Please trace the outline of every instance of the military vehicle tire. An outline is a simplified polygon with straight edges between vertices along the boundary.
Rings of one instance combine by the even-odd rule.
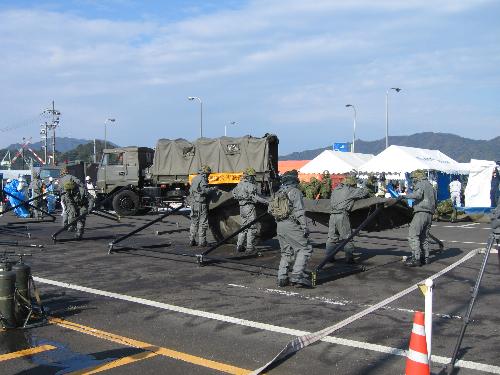
[[[139,210],[139,198],[137,194],[133,191],[129,190],[125,190],[120,192],[114,196],[112,204],[115,211],[119,216],[132,216],[136,214]]]

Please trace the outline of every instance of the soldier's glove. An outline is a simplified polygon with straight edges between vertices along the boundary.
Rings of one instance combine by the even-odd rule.
[[[307,227],[303,229],[303,234],[304,238],[308,238],[310,234],[309,230]]]

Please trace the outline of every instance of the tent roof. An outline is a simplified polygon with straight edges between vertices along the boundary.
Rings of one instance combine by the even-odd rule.
[[[278,163],[278,170],[281,174],[294,169],[299,170],[303,165],[307,164],[310,160],[279,160]]]
[[[411,172],[418,169],[431,170],[435,170],[447,173],[464,173],[464,167],[440,151],[402,146],[392,145],[366,163],[360,166],[358,171],[368,173],[402,173]]]
[[[321,173],[327,169],[332,174],[338,174],[347,173],[354,170],[374,157],[372,154],[367,154],[344,152],[328,150],[325,150],[315,158],[299,169],[301,173]]]

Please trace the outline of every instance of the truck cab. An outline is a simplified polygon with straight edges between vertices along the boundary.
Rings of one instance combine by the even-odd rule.
[[[97,189],[99,193],[109,194],[119,189],[124,186],[129,185],[139,188],[144,186],[145,171],[153,163],[154,150],[146,147],[122,147],[124,148],[105,149],[98,169],[97,178]]]
[[[105,195],[111,194],[128,185],[129,188],[115,195],[112,202],[113,208],[119,215],[132,215],[136,213],[140,206],[140,202],[141,189],[145,186],[146,172],[147,168],[152,165],[154,154],[154,150],[146,147],[121,147],[123,148],[105,149],[100,163],[98,168],[96,186],[97,193]]]

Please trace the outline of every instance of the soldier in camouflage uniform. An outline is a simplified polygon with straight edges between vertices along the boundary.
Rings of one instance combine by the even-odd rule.
[[[325,170],[322,175],[321,184],[319,194],[320,194],[320,198],[325,199],[329,199],[331,195],[332,191],[332,182],[330,172],[327,170]]]
[[[29,189],[31,193],[30,198],[34,198],[38,197],[43,194],[43,182],[40,178],[39,172],[33,172],[33,179],[30,184]],[[39,198],[34,200],[31,204],[35,207],[39,208],[44,209],[44,205],[43,198]],[[36,209],[32,208],[33,217],[38,220],[43,219],[43,212]]]
[[[88,213],[89,202],[87,197],[85,194],[81,194],[80,190],[75,182],[70,179],[68,179],[64,182],[63,187],[65,194],[61,196],[61,201],[64,206],[67,222],[70,223],[75,220],[79,216]],[[75,232],[75,238],[79,240],[82,238],[84,231],[86,218],[82,217],[76,223],[76,232],[74,224],[68,227],[68,231]]]
[[[365,188],[369,191],[370,195],[375,195],[377,191],[377,180],[375,175],[373,174],[369,174],[367,179],[365,183]]]
[[[196,246],[196,236],[199,239],[198,246],[207,246],[207,240],[206,235],[208,227],[208,207],[211,194],[217,189],[214,187],[209,187],[208,182],[208,178],[211,172],[211,168],[205,165],[200,168],[198,175],[193,178],[191,183],[190,190],[189,201],[191,208],[190,219],[191,217],[190,234],[190,246]]]
[[[301,287],[311,287],[312,285],[305,272],[310,257],[311,257],[313,249],[308,239],[309,233],[306,220],[302,194],[297,187],[299,182],[297,171],[293,170],[284,174],[281,181],[282,185],[275,196],[280,195],[287,198],[288,202],[288,216],[277,221],[277,234],[281,250],[281,258],[278,273],[278,285],[282,287],[292,284]]]
[[[415,170],[411,175],[414,185],[414,191],[402,197],[405,199],[414,199],[413,207],[414,215],[410,224],[408,237],[409,245],[412,251],[412,257],[408,258],[405,264],[410,267],[420,266],[429,262],[429,232],[432,222],[432,217],[436,209],[436,192],[431,184],[428,180],[425,171],[421,170]]]
[[[81,196],[85,196],[85,187],[80,180],[76,177],[68,173],[67,167],[63,167],[60,173],[59,186],[61,186],[64,192],[64,184],[70,181],[74,183],[75,187],[79,192]],[[68,224],[68,215],[66,210],[65,203],[61,196],[62,215],[63,219],[62,224],[63,227]]]
[[[347,176],[332,192],[330,203],[331,204],[328,237],[326,244],[326,251],[327,255],[332,253],[337,242],[348,238],[351,234],[351,226],[349,217],[349,213],[353,206],[355,200],[366,197],[369,193],[367,189],[363,188],[356,188],[357,182],[355,176]],[[354,263],[353,254],[354,246],[351,240],[344,246],[345,258],[347,263]]]
[[[240,216],[242,220],[242,226],[245,226],[257,218],[256,208],[256,203],[268,204],[267,200],[261,197],[257,193],[257,187],[255,178],[256,173],[254,168],[247,168],[243,173],[242,178],[232,192],[233,197],[238,201],[240,209]],[[240,252],[245,251],[245,253],[252,254],[255,252],[255,247],[257,228],[256,224],[253,225],[241,232],[238,236],[236,252]]]

